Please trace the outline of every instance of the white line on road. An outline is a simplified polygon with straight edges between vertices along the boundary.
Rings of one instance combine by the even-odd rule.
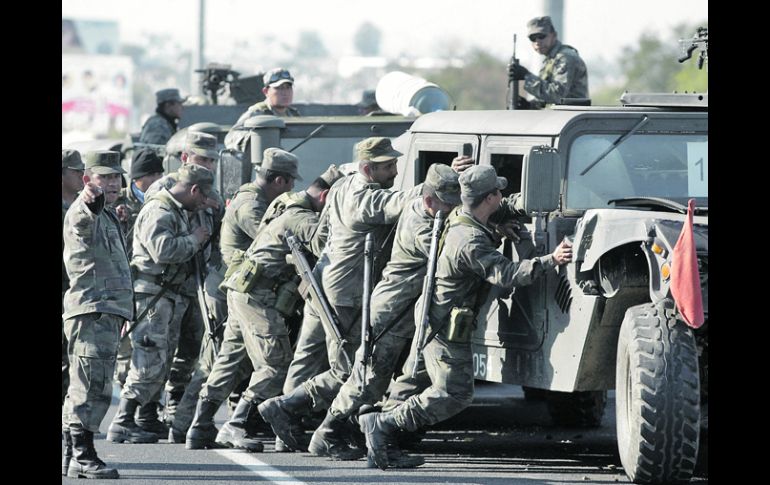
[[[241,466],[245,467],[256,475],[282,485],[306,485],[305,483],[291,476],[284,473],[268,464],[261,461],[252,454],[237,450],[223,449],[214,449],[217,453]]]

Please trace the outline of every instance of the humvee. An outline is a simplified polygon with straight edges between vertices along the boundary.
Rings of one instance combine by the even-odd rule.
[[[708,404],[708,95],[624,95],[619,107],[556,106],[541,111],[453,111],[430,113],[420,117],[398,141],[405,155],[394,188],[406,189],[422,181],[431,163],[449,164],[458,154],[470,153],[479,164],[492,166],[509,181],[504,196],[521,191],[526,214],[522,241],[515,245],[505,239],[500,250],[512,260],[548,254],[566,237],[573,241],[574,261],[508,296],[491,294],[482,307],[473,336],[473,364],[476,379],[518,385],[545,394],[553,420],[560,424],[598,426],[606,403],[606,390],[616,390],[616,421],[618,448],[626,474],[638,484],[688,480],[694,471],[699,443],[702,405]],[[681,320],[669,290],[671,254],[685,220],[687,199],[696,199],[694,230],[706,323],[695,331]]]

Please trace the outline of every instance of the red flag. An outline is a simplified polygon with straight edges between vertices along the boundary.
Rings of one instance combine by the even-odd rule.
[[[693,233],[693,214],[695,206],[695,200],[691,198],[688,202],[688,210],[686,219],[679,237],[672,253],[671,283],[670,288],[678,309],[686,324],[694,328],[699,328],[704,322],[704,314],[696,250]]]

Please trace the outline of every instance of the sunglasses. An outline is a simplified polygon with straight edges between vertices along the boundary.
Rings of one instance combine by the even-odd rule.
[[[293,79],[288,71],[281,71],[270,76],[269,83],[272,83],[282,79]]]
[[[529,36],[530,41],[533,42],[544,39],[546,36],[547,38],[547,34],[537,33],[539,34],[533,34]]]

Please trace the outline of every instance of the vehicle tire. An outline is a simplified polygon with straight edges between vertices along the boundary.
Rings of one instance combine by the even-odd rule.
[[[693,475],[698,451],[700,422],[698,359],[693,333],[685,324],[674,317],[674,302],[668,299],[655,305],[651,304],[638,305],[627,310],[620,331],[617,352],[616,377],[616,421],[618,448],[622,464],[628,477],[635,483],[651,484],[687,482]]]
[[[577,427],[594,428],[599,427],[606,407],[607,397],[606,391],[586,391],[568,392],[546,391],[546,403],[548,411],[555,425],[566,427]]]

